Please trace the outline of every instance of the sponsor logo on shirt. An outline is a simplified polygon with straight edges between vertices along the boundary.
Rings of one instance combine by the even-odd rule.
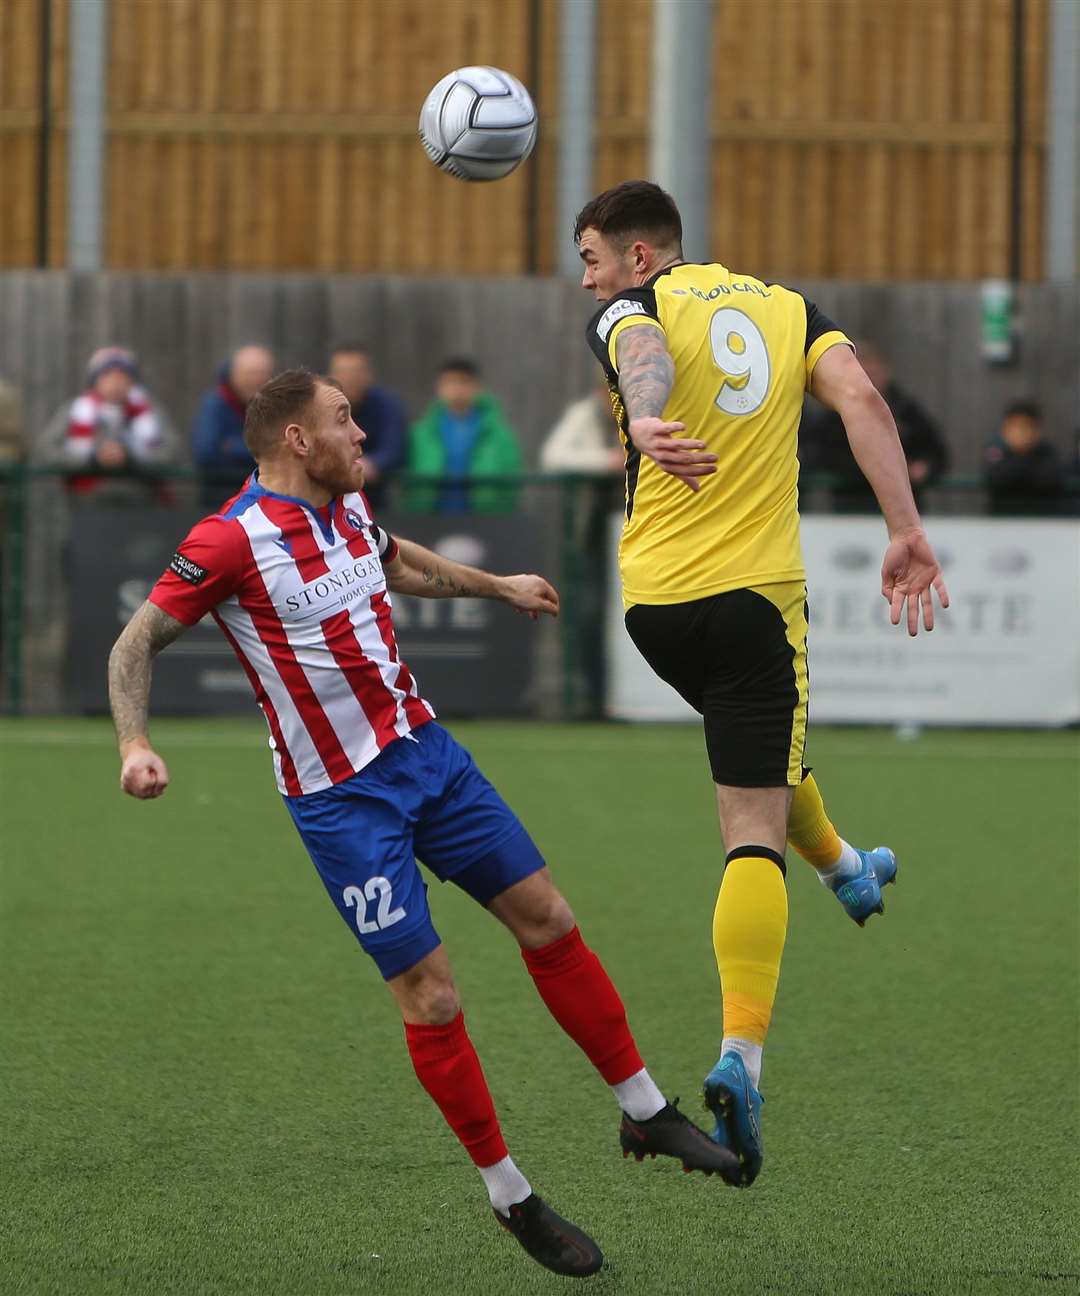
[[[346,566],[318,578],[285,597],[276,608],[283,619],[296,621],[333,615],[357,600],[369,597],[377,590],[386,588],[381,562],[376,555],[367,555]]]
[[[694,296],[703,301],[711,301],[720,296],[730,295],[734,293],[748,293],[768,299],[772,294],[760,284],[744,281],[733,281],[730,287],[724,284],[718,284],[706,292],[694,286],[689,290]]]
[[[182,579],[194,585],[199,585],[209,574],[207,569],[197,564],[179,552],[175,552],[168,569]]]
[[[620,319],[630,315],[648,315],[647,310],[641,303],[624,299],[612,304],[601,316],[596,326],[596,333],[601,340],[606,342],[609,334],[614,326]]]

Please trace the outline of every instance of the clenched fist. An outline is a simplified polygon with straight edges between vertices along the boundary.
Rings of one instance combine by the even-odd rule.
[[[169,776],[165,762],[147,745],[137,745],[129,748],[123,757],[120,784],[124,792],[138,799],[151,799],[160,796],[168,786]]]

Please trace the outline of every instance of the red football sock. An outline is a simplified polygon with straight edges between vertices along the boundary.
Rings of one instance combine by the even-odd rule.
[[[623,1003],[598,958],[583,942],[577,926],[568,934],[539,949],[522,949],[523,958],[542,998],[556,1021],[584,1052],[609,1085],[619,1084],[642,1069],[644,1065],[628,1026]]]
[[[491,1166],[508,1155],[498,1122],[493,1101],[477,1054],[465,1027],[461,1011],[447,1025],[421,1025],[405,1023],[406,1040],[416,1075],[475,1164],[480,1167]]]

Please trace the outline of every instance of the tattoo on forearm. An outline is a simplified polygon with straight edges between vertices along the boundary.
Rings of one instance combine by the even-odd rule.
[[[110,703],[118,745],[147,733],[152,658],[185,630],[184,624],[148,602],[143,602],[114,645],[109,659],[108,674]]]
[[[674,363],[660,330],[650,325],[639,325],[625,329],[616,340],[616,356],[619,368],[619,387],[628,416],[632,419],[642,417],[660,417],[669,397],[675,375]]]
[[[433,585],[438,590],[445,590],[448,597],[473,597],[473,591],[464,583],[449,574],[444,574],[441,568],[437,567],[425,566],[422,570],[422,578],[426,584]]]

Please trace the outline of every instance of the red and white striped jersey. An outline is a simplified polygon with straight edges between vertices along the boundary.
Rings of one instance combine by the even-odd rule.
[[[253,473],[241,493],[192,529],[148,597],[157,606],[188,626],[210,613],[220,626],[246,672],[268,723],[279,790],[289,796],[308,794],[344,781],[372,761],[384,747],[435,717],[398,653],[391,616],[391,603],[382,563],[397,554],[393,538],[376,526],[364,495],[356,492],[337,498],[325,510],[263,489]]]

